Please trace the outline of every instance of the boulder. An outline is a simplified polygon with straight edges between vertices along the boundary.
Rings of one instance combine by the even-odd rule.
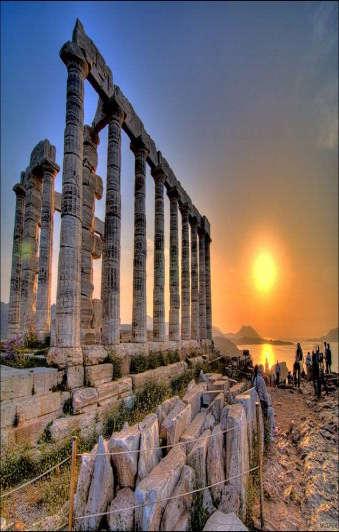
[[[144,418],[144,419],[139,425],[139,430],[141,435],[140,440],[140,450],[138,464],[138,479],[139,481],[146,477],[156,465],[157,465],[161,458],[161,450],[157,449],[159,446],[159,430],[158,419],[155,414],[150,414]]]
[[[219,508],[223,512],[228,513],[233,511],[243,519],[245,519],[246,509],[246,492],[247,485],[249,464],[248,445],[247,426],[246,415],[243,406],[239,404],[233,404],[229,406],[226,427],[228,431],[226,434],[226,478],[230,479],[224,487],[222,499]]]
[[[97,405],[98,399],[98,392],[96,388],[90,387],[82,387],[84,388],[75,389],[72,393],[72,408],[74,414],[81,413],[83,412],[84,407],[91,405]]]
[[[224,531],[235,532],[248,531],[248,529],[237,516],[233,513],[224,513],[220,511],[215,511],[209,518],[206,523],[202,531]]]
[[[203,431],[203,428],[205,420],[206,414],[200,411],[194,418],[190,425],[189,425],[181,436],[180,440],[188,443],[185,446],[187,454],[191,451],[194,445],[196,439],[200,436]]]
[[[191,510],[193,499],[193,494],[182,496],[168,502],[163,515],[160,528],[163,531],[169,531],[190,530],[190,522]],[[191,467],[184,465],[181,471],[181,474],[172,496],[176,496],[194,490],[195,472]],[[183,523],[185,523],[184,527],[183,529]]]
[[[112,499],[114,494],[113,490],[114,484],[113,473],[110,461],[110,456],[103,453],[108,453],[109,451],[107,442],[103,440],[102,436],[99,436],[97,450],[95,455],[91,485],[90,485],[86,507],[85,511],[85,515],[88,515],[106,512],[109,504]],[[82,526],[84,530],[98,530],[102,516],[93,515],[82,520],[83,522]]]
[[[136,476],[138,469],[138,454],[140,453],[134,452],[126,453],[126,451],[135,451],[139,450],[140,438],[140,433],[138,425],[132,425],[134,426],[124,428],[119,432],[112,433],[108,446],[111,453],[116,453],[123,452],[127,454],[113,454],[111,457],[116,473],[116,481],[121,489],[127,487],[134,489]]]
[[[172,445],[178,442],[182,434],[190,423],[191,419],[191,405],[179,400],[163,421],[161,425],[161,434],[164,434],[166,439],[167,445]]]
[[[77,488],[74,501],[74,508],[75,524],[76,530],[84,530],[83,525],[83,520],[77,518],[85,515],[86,504],[87,504],[88,493],[92,478],[95,455],[97,446],[95,446],[92,451],[81,456],[80,470],[78,475]]]
[[[221,430],[220,424],[213,428],[211,437],[208,441],[206,471],[207,469],[207,483],[208,485],[224,481],[225,477],[224,435]],[[221,500],[224,484],[220,484],[211,488],[212,499],[217,508]]]
[[[135,505],[135,499],[133,491],[127,487],[118,491],[116,497],[112,501],[109,507],[108,511],[113,513],[108,514],[108,525],[110,531],[119,532],[129,532],[134,530],[134,509],[129,509]]]
[[[163,510],[166,506],[166,502],[156,503],[157,500],[170,497],[180,477],[181,471],[185,463],[186,456],[185,452],[180,446],[171,450],[151,472],[148,476],[143,479],[137,486],[135,492],[136,505],[147,505],[142,508],[136,509],[135,517],[136,519],[136,526],[138,530],[151,531],[156,531],[160,529],[160,522]]]

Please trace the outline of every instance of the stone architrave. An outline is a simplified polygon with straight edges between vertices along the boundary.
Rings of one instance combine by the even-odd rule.
[[[134,210],[134,249],[133,272],[133,300],[132,323],[132,338],[134,342],[146,342],[147,338],[146,317],[146,258],[147,252],[146,229],[145,197],[146,193],[146,161],[148,150],[140,136],[136,141],[131,143],[131,148],[135,155],[135,187]]]
[[[95,251],[96,237],[94,233],[95,205],[95,200],[102,198],[102,181],[100,177],[95,174],[98,161],[97,148],[99,141],[98,134],[89,126],[85,124],[84,129],[83,152],[83,176],[82,183],[83,189],[82,212],[82,236],[81,259],[81,311],[80,315],[81,329],[81,342],[83,345],[97,343],[95,332],[92,328],[92,324],[94,312],[93,303],[93,292],[94,288],[93,279],[93,259],[101,255]]]
[[[21,296],[22,256],[23,234],[23,230],[25,207],[25,189],[23,184],[25,173],[21,172],[21,183],[14,185],[13,190],[16,195],[15,220],[14,225],[12,260],[9,303],[7,337],[10,338],[14,336],[20,332],[20,306]]]
[[[207,338],[206,325],[206,285],[205,262],[205,231],[200,227],[198,232],[199,238],[199,303],[200,339],[202,340]]]
[[[105,231],[102,265],[102,273],[101,298],[103,302],[103,314],[102,335],[104,345],[110,345],[119,343],[120,339],[120,258],[121,252],[120,248],[121,230],[121,190],[120,186],[121,174],[121,127],[125,116],[122,110],[118,106],[114,106],[109,124],[108,133],[107,171],[106,194]]]
[[[210,256],[210,245],[211,239],[206,233],[205,248],[205,279],[206,287],[205,285],[206,293],[206,333],[207,339],[212,340],[212,314],[211,291],[211,279]]]
[[[181,340],[188,340],[191,338],[190,321],[190,259],[189,236],[189,205],[181,205],[180,207],[182,218],[182,222],[181,263]]]
[[[36,330],[37,336],[40,341],[45,341],[50,334],[51,324],[51,293],[52,271],[53,230],[54,224],[54,200],[55,196],[54,189],[54,185],[55,177],[60,169],[54,160],[45,159],[41,165],[42,179],[42,197],[41,220],[40,245],[39,254],[39,267],[37,297],[36,316]]]
[[[174,341],[180,341],[179,320],[180,303],[179,284],[179,256],[178,233],[178,195],[176,189],[171,189],[168,193],[170,201],[170,268],[169,273],[170,295],[169,326],[169,340]]]
[[[190,218],[191,232],[191,340],[199,340],[199,282],[198,259],[197,227],[197,221],[195,217]]]
[[[164,184],[166,176],[160,166],[152,171],[155,184],[155,215],[154,220],[155,224],[154,233],[154,276],[153,299],[153,341],[165,341],[165,316],[164,295],[165,273],[164,242]]]
[[[36,300],[37,292],[38,254],[39,231],[41,220],[42,183],[41,178],[33,173],[29,166],[26,171],[26,175],[25,180],[26,186],[25,211],[23,233],[22,258],[22,273],[20,319],[20,327],[23,332],[33,331],[35,324]]]
[[[60,244],[56,306],[56,347],[50,350],[48,358],[50,363],[55,363],[62,367],[81,364],[83,360],[81,347],[80,330],[81,284],[82,213],[83,134],[84,128],[84,80],[88,75],[89,67],[79,46],[73,42],[67,42],[61,49],[60,55],[67,67],[68,74],[67,83],[66,122],[64,137],[64,149],[61,222]]]

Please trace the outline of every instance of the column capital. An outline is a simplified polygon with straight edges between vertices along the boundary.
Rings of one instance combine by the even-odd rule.
[[[15,192],[16,196],[25,197],[26,193],[25,189],[23,185],[19,183],[18,183],[13,186],[13,191]]]
[[[171,187],[167,190],[167,194],[170,200],[171,199],[176,199],[178,202],[179,198],[179,193],[176,187]]]
[[[109,121],[114,120],[118,122],[121,127],[126,118],[126,114],[122,107],[116,102],[114,98],[111,98],[109,102],[107,102],[104,106],[106,114],[109,116]]]
[[[167,177],[162,166],[160,165],[155,167],[151,170],[151,175],[153,176],[154,180],[154,181],[158,181],[164,184],[166,180]]]
[[[149,152],[149,149],[142,138],[142,136],[140,136],[130,142],[130,148],[133,152],[136,155],[141,152],[144,152],[146,156]]]
[[[180,200],[179,203],[179,208],[182,215],[183,216],[189,216],[189,215],[191,211],[190,204],[188,203],[182,203]]]
[[[62,60],[65,64],[68,69],[73,66],[77,66],[80,69],[85,79],[88,75],[90,70],[89,64],[88,64],[84,55],[81,49],[75,42],[67,41],[62,47],[59,54]]]
[[[197,229],[198,227],[199,221],[196,215],[194,214],[190,214],[189,218],[189,222],[191,226]]]
[[[54,177],[55,177],[60,170],[60,168],[55,162],[48,159],[46,159],[42,161],[40,165],[41,170],[43,173],[47,172],[51,174],[53,178]]]

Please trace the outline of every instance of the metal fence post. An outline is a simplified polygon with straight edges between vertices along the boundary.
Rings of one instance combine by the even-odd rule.
[[[71,465],[70,480],[69,501],[69,505],[68,528],[69,530],[73,530],[74,520],[74,499],[76,482],[77,472],[77,441],[76,437],[72,437],[72,446]]]

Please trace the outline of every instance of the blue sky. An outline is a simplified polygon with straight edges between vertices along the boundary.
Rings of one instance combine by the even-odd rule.
[[[255,325],[267,335],[319,334],[336,323],[338,302],[337,245],[338,218],[337,205],[337,4],[332,2],[1,2],[1,240],[2,268],[1,300],[8,301],[8,293],[15,197],[11,189],[28,163],[31,150],[44,137],[56,145],[58,163],[62,166],[66,70],[58,54],[63,43],[70,39],[76,18],[80,18],[87,33],[94,41],[112,70],[114,80],[128,96],[158,147],[166,157],[196,205],[210,219],[213,239],[212,262],[215,324],[230,331],[245,322]],[[128,321],[131,304],[131,268],[133,197],[133,157],[124,134],[122,172],[123,230],[122,321]],[[249,266],[255,252],[262,247],[273,249],[281,272],[276,292],[269,302],[253,298]],[[152,177],[147,178],[147,231],[149,242],[148,271],[152,270],[153,192]],[[96,107],[96,95],[87,82],[86,87],[85,123],[91,123]],[[98,174],[105,178],[107,132],[103,131],[100,138]],[[97,204],[97,215],[104,218],[104,200]],[[148,288],[150,313],[152,282],[149,274]],[[61,171],[56,181],[56,190],[61,190]],[[57,244],[59,226],[57,214],[55,236]],[[290,306],[296,312],[291,321]]]

